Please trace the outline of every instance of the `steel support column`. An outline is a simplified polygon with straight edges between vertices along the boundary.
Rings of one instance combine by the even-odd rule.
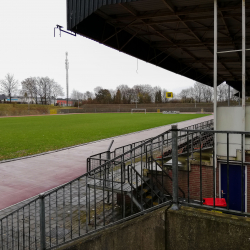
[[[242,0],[242,117],[243,131],[247,130],[246,129],[246,123],[245,118],[246,114],[245,109],[245,95],[246,97],[245,91],[246,69],[246,49],[245,45],[246,41],[246,26],[245,7],[245,0]],[[241,160],[245,161],[245,134],[243,137],[243,159]]]
[[[173,204],[171,208],[173,210],[179,210],[178,199],[178,150],[177,135],[178,131],[177,130],[177,125],[173,125],[171,126],[172,132],[172,174],[173,182],[172,180],[173,190]]]
[[[245,38],[246,34],[245,25],[246,20],[245,17],[245,0],[242,0],[242,107],[244,110],[245,112],[245,76],[246,72],[245,68],[245,56],[246,54],[245,49],[246,51],[245,42],[246,44]],[[245,119],[245,116],[244,117]]]
[[[218,21],[217,18],[218,20],[217,0],[214,0],[214,130],[217,130],[217,34],[218,24],[217,26]],[[214,137],[214,165],[215,171],[216,173],[217,163],[217,137],[215,132]],[[216,196],[216,185],[215,187],[215,198]],[[216,179],[215,181],[216,184]],[[216,174],[215,177],[216,178]]]

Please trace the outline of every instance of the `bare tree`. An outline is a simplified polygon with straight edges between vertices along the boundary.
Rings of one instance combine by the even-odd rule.
[[[202,88],[202,92],[203,100],[206,102],[211,102],[212,100],[213,95],[213,91],[212,87],[205,85],[203,85]]]
[[[115,99],[116,91],[112,89],[109,89],[110,95],[111,93],[111,98],[114,100]]]
[[[37,89],[38,91],[37,86],[37,79],[35,77],[31,77],[26,79],[21,82],[22,87],[21,94],[24,95],[25,95],[25,92],[29,98],[34,99],[36,104],[37,104],[37,94],[38,96]]]
[[[85,96],[82,92],[81,92],[77,90],[73,89],[72,94],[71,92],[71,97],[72,99],[81,101],[85,99],[84,95]]]
[[[83,99],[87,101],[92,101],[94,98],[94,94],[92,92],[88,91],[87,90],[84,94],[83,93],[84,97]]]
[[[104,89],[100,86],[98,86],[94,88],[94,92],[95,96],[101,89]]]
[[[22,92],[21,90],[22,95],[26,95],[30,98],[35,99],[36,105],[38,102],[38,97],[40,97],[42,105],[43,104],[52,104],[53,101],[55,105],[55,101],[58,96],[64,96],[63,89],[59,84],[54,81],[54,79],[50,79],[49,77],[30,77],[21,82],[22,86]]]
[[[114,103],[119,104],[121,103],[122,99],[121,91],[118,89],[117,89],[114,100]]]
[[[36,79],[37,90],[37,94],[40,98],[42,104],[51,104],[53,99],[55,100],[57,96],[60,96],[64,95],[62,87],[53,80],[55,79],[51,79],[48,77],[40,77]]]
[[[46,105],[47,104],[49,91],[48,90],[50,82],[50,79],[47,77],[40,77],[38,78],[37,79],[38,95],[39,95],[41,102],[41,103]]]
[[[164,102],[164,103],[169,101],[168,97],[167,99],[166,96],[166,92],[169,92],[165,89],[162,89],[162,102]]]
[[[82,100],[80,101],[84,100],[84,93],[80,92],[78,94],[79,100]]]
[[[139,98],[139,103],[150,103],[152,99],[152,95],[154,95],[153,90],[153,89],[150,85],[146,84],[142,85],[134,85],[133,88],[134,96],[131,98],[135,99],[137,95]]]
[[[203,84],[199,82],[195,82],[194,86],[194,90],[193,94],[194,94],[193,98],[198,102],[201,102],[202,100],[202,92]]]
[[[181,101],[186,102],[189,97],[189,92],[191,91],[187,88],[188,89],[184,89],[179,93],[179,97],[183,100]]]
[[[119,89],[121,93],[122,103],[130,103],[131,99],[131,89],[127,86],[129,85],[119,85],[116,90],[118,90]]]
[[[14,79],[14,75],[9,73],[5,76],[5,79],[0,81],[0,87],[2,88],[0,88],[2,92],[10,98],[10,103],[14,92],[16,92],[18,89],[19,84],[17,80]]]
[[[79,106],[79,102],[83,100],[84,99],[84,95],[83,93],[78,91],[78,90],[73,89],[72,94],[71,92],[71,97],[73,100],[75,105],[78,101],[78,108]]]
[[[80,91],[78,91],[74,89],[73,89],[71,93],[70,97],[75,100],[78,100],[79,92]]]
[[[151,96],[152,102],[158,103],[162,103],[162,93],[161,93],[162,91],[160,87],[158,86],[154,86],[156,87],[152,88],[152,92]]]
[[[228,87],[226,83],[221,83],[223,84],[220,84],[217,88],[218,101],[221,102],[227,100]]]
[[[64,96],[63,88],[58,83],[54,83],[52,89],[52,94],[54,99],[54,103],[55,105],[55,100],[56,100],[58,96]]]

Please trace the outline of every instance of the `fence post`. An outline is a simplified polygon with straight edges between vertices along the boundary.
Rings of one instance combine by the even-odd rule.
[[[179,210],[178,197],[178,153],[177,134],[177,125],[173,125],[171,126],[172,132],[172,174],[173,182],[172,180],[173,190],[173,204],[171,208],[173,210]]]
[[[105,187],[109,187],[110,182],[109,181],[109,173],[110,163],[106,164],[105,165],[105,177],[104,175],[105,181]],[[110,156],[110,151],[111,150],[107,151],[106,156],[108,161],[110,161],[111,157]],[[107,202],[109,205],[110,201],[110,194],[108,190],[107,192]]]
[[[40,248],[41,250],[45,250],[46,248],[46,243],[45,226],[45,204],[44,197],[45,199],[44,193],[42,193],[39,195],[40,201]]]

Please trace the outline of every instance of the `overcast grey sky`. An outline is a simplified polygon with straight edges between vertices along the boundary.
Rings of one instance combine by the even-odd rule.
[[[0,0],[0,24],[1,28],[0,32],[1,36],[0,43],[0,79],[3,79],[7,73],[14,74],[15,78],[20,82],[26,78],[36,76],[47,76],[53,79],[63,87],[65,92],[66,81],[65,64],[65,52],[68,51],[69,65],[69,94],[74,89],[82,92],[91,91],[97,86],[109,89],[114,89],[121,84],[127,84],[130,88],[136,84],[148,84],[165,88],[169,91],[177,93],[182,89],[193,85],[194,81],[175,74],[139,60],[138,74],[136,73],[137,67],[137,59],[112,49],[86,38],[79,36],[75,37],[62,33],[61,38],[57,30],[56,37],[54,37],[54,28],[57,24],[62,25],[66,30],[66,0]]]

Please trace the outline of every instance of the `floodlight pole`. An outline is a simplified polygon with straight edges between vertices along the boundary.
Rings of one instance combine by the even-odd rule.
[[[65,69],[66,67],[66,93],[67,105],[68,107],[68,74],[69,64],[67,56],[68,56],[68,52],[66,52]]]

